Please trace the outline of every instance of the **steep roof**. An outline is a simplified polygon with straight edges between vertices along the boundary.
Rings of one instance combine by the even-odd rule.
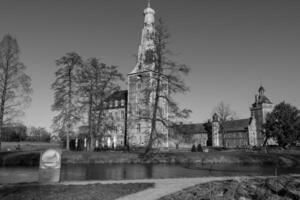
[[[226,132],[234,132],[247,131],[248,129],[248,125],[250,124],[251,120],[251,118],[245,118],[247,119],[243,119],[228,121],[226,121],[224,125]],[[183,134],[195,134],[204,133],[208,132],[206,131],[203,123],[196,123],[194,124],[187,124],[177,125],[173,127],[175,131],[175,132],[179,132]]]
[[[269,98],[264,95],[259,95],[257,98],[257,104],[255,101],[252,105],[253,107],[257,107],[255,106],[260,105],[264,103],[267,104],[274,104],[268,99]]]
[[[227,121],[224,123],[224,127],[226,131],[227,132],[242,131],[246,131],[248,128],[249,123],[250,125],[251,119],[252,118],[248,118],[246,119],[241,119],[237,120]]]
[[[183,134],[193,134],[206,133],[206,131],[203,124],[201,123],[196,123],[194,124],[187,124],[177,125],[173,127],[177,133],[178,132],[179,132]]]
[[[263,103],[272,104],[272,102],[264,95],[262,95],[258,97],[258,103]]]
[[[263,103],[268,104],[272,104],[272,103],[265,94],[265,90],[266,91],[264,87],[262,86],[260,86],[258,91],[259,93],[259,95],[256,95],[256,99],[254,103],[253,102],[252,106],[255,107],[258,105],[265,104]]]
[[[118,101],[123,99],[126,100],[127,100],[128,92],[128,90],[120,90],[122,91],[117,91],[115,92],[106,99],[107,103],[109,101],[113,101],[118,100]]]

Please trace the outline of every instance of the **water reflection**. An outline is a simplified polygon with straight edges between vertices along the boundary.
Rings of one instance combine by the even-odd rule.
[[[293,173],[294,174],[300,174],[300,167],[282,167],[276,168],[273,166],[245,165],[179,165],[157,164],[72,164],[68,165],[63,165],[61,169],[61,181],[72,180],[111,180],[134,179],[165,178],[197,177],[220,176],[242,176],[273,175],[277,174],[277,175]],[[34,182],[38,181],[38,167],[4,167],[0,169],[0,183]]]
[[[11,183],[30,182],[37,182],[39,174],[38,175],[39,169],[38,167],[2,167],[4,168],[0,168],[0,184],[7,183]]]
[[[65,165],[62,167],[61,176],[61,180],[110,180],[133,179],[137,179],[157,177],[156,172],[156,168],[151,165],[140,165],[134,164],[136,165],[124,164],[95,164],[91,165]]]
[[[196,177],[219,176],[239,176],[243,175],[247,176],[268,175],[275,175],[275,170],[278,175],[292,173],[300,173],[300,167],[282,167],[275,169],[275,166],[241,165],[214,165],[210,166],[184,165],[152,164],[90,164],[88,165],[63,165],[61,173],[61,180],[112,180],[135,179],[164,178]]]

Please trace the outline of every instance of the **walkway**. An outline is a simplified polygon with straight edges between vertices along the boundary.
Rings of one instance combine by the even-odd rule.
[[[155,183],[155,184],[154,188],[150,188],[142,191],[119,198],[116,200],[153,200],[158,199],[164,196],[174,193],[183,189],[186,188],[199,184],[208,182],[213,181],[233,179],[240,179],[243,177],[204,177],[200,178],[187,178],[165,179],[152,179],[130,180],[108,181],[75,181],[63,182],[62,184],[69,185],[67,184],[75,185],[94,184],[98,183],[105,184],[116,184],[139,183]]]

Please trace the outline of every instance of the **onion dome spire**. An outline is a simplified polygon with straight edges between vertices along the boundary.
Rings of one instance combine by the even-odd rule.
[[[265,89],[262,85],[259,87],[259,94],[260,96],[264,95]]]
[[[147,8],[144,9],[144,14],[145,20],[144,18],[144,23],[148,25],[153,25],[154,23],[154,15],[155,13],[154,8],[153,10],[150,6],[150,1],[152,0],[148,0],[148,4]]]

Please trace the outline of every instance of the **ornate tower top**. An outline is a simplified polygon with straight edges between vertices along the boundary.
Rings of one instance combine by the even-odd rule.
[[[154,24],[154,16],[155,12],[150,6],[150,0],[148,0],[148,7],[144,9],[144,17],[145,15],[144,20],[145,25],[149,25]]]
[[[259,94],[260,96],[264,95],[265,89],[262,85],[260,86],[258,92],[259,90]]]
[[[261,85],[258,90],[258,95],[255,95],[255,102],[251,105],[254,107],[256,107],[263,104],[274,104],[266,97],[265,92],[266,91],[265,88]]]
[[[150,6],[150,0],[148,0],[148,4],[147,8],[145,8],[143,13],[144,15],[144,26],[142,30],[141,42],[139,46],[138,53],[137,63],[134,69],[131,73],[132,74],[152,69],[153,70],[155,66],[155,45],[154,41],[155,37],[155,28],[154,26],[155,20],[154,16],[155,12]]]

